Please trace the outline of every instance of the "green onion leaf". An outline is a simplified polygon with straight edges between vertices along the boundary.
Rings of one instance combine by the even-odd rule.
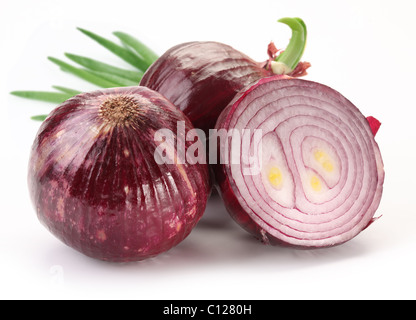
[[[134,37],[126,33],[122,32],[114,32],[113,34],[120,39],[121,42],[131,48],[148,63],[148,67],[149,66],[158,58],[158,55],[140,41]]]
[[[58,104],[63,102],[67,100],[73,96],[73,95],[65,93],[56,92],[40,91],[14,91],[10,94],[20,97],[34,100],[38,100],[46,102],[56,103]]]
[[[58,90],[64,93],[70,94],[74,96],[81,93],[80,91],[64,87],[60,86],[52,86],[53,88]]]
[[[143,75],[143,72],[136,71],[132,71],[116,67],[90,58],[68,53],[65,53],[66,57],[77,63],[82,66],[93,71],[102,72],[115,75],[135,82],[138,84],[140,80]]]
[[[77,29],[97,42],[128,63],[142,71],[145,71],[148,67],[148,63],[136,54],[131,51],[109,40],[87,30],[80,28]]]
[[[37,116],[32,116],[31,119],[37,121],[41,121],[41,122],[45,120],[46,119],[48,115],[35,115]]]
[[[59,66],[64,70],[73,74],[83,79],[100,87],[107,88],[116,87],[119,85],[106,80],[101,78],[89,71],[84,69],[77,68],[61,60],[52,57],[48,57],[48,59]]]
[[[133,81],[116,75],[103,72],[93,71],[88,71],[95,75],[101,78],[109,81],[116,84],[116,86],[122,86],[120,87],[127,86],[138,86],[140,79],[136,80],[138,81]]]

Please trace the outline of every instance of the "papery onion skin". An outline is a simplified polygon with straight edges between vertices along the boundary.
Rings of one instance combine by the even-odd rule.
[[[381,200],[384,178],[384,170],[381,155],[377,144],[373,138],[380,124],[375,118],[366,119],[356,107],[338,92],[324,85],[315,82],[282,76],[274,76],[262,79],[240,91],[219,116],[216,126],[217,130],[225,129],[230,131],[235,125],[244,126],[243,121],[254,122],[256,117],[263,111],[268,118],[273,117],[272,113],[278,109],[272,105],[281,103],[279,99],[286,101],[285,111],[274,125],[283,125],[299,116],[303,117],[296,130],[301,130],[305,126],[318,123],[320,116],[325,124],[320,130],[331,130],[325,127],[331,120],[340,130],[334,133],[347,136],[339,138],[356,146],[363,146],[362,150],[349,148],[343,145],[332,146],[345,149],[356,154],[357,163],[349,164],[358,172],[363,172],[363,177],[359,174],[346,172],[345,166],[348,162],[343,160],[344,167],[340,171],[340,175],[345,175],[348,182],[353,184],[349,197],[356,197],[358,204],[354,204],[354,199],[340,199],[353,204],[344,212],[340,213],[344,202],[325,213],[325,208],[332,200],[321,204],[323,213],[315,215],[307,211],[308,205],[303,205],[302,211],[297,207],[298,203],[296,196],[306,192],[302,190],[303,186],[295,182],[294,206],[285,210],[274,210],[272,218],[258,208],[262,200],[270,215],[273,199],[258,190],[254,179],[244,177],[244,184],[239,177],[234,176],[230,165],[220,163],[213,165],[216,181],[216,186],[223,199],[228,212],[237,223],[264,243],[273,245],[280,244],[302,248],[329,247],[347,242],[364,230],[375,220],[374,215]],[[297,176],[296,169],[304,159],[289,159],[286,155],[286,151],[293,155],[293,149],[283,151],[293,177]],[[279,137],[285,144],[289,141],[292,148],[296,148],[292,143],[292,133]],[[217,154],[223,155],[232,151],[219,144]],[[280,99],[268,98],[267,95],[274,95],[281,90]],[[322,101],[331,101],[336,107],[331,106],[327,107]],[[249,104],[253,111],[251,115],[241,108],[248,108]],[[368,189],[360,190],[361,183],[366,183]],[[352,182],[349,176],[356,176],[358,182]],[[248,188],[249,196],[242,191],[241,187]],[[308,117],[312,115],[316,118],[310,123]],[[364,169],[357,168],[360,161]],[[338,216],[330,216],[336,211]],[[327,220],[320,224],[319,219]],[[318,110],[325,105],[325,110]],[[284,118],[285,113],[291,117]],[[303,142],[308,138],[306,133]],[[358,132],[357,136],[350,134]],[[313,105],[308,105],[311,100]]]
[[[162,94],[189,117],[195,127],[204,130],[207,135],[209,129],[213,129],[219,115],[239,90],[261,78],[272,75],[272,72],[264,68],[265,63],[258,63],[246,55],[228,45],[217,42],[189,42],[174,46],[163,54],[156,62],[151,65],[142,78],[140,85],[148,87]]]
[[[145,87],[126,87],[102,90],[78,95],[58,106],[42,124],[33,145],[29,165],[28,181],[30,194],[39,219],[55,236],[71,247],[86,255],[97,259],[116,262],[138,261],[155,256],[170,249],[182,241],[191,231],[203,214],[210,191],[209,175],[207,165],[198,163],[194,164],[156,164],[154,153],[158,143],[154,139],[155,132],[160,129],[168,129],[176,134],[178,121],[185,123],[185,133],[194,127],[180,111],[161,95]],[[177,144],[168,146],[169,153],[174,157]],[[184,141],[185,137],[177,136],[185,145],[185,151],[193,142]],[[120,104],[127,103],[128,110],[120,108]]]

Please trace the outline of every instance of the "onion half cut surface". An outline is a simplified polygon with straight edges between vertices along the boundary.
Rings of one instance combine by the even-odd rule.
[[[227,139],[221,139],[218,149],[220,163],[214,166],[218,189],[230,214],[238,223],[265,243],[272,244],[282,243],[302,247],[326,247],[343,243],[353,238],[374,221],[374,215],[381,199],[384,174],[382,158],[369,123],[359,110],[348,100],[338,92],[324,85],[315,82],[281,76],[262,79],[239,93],[220,115],[216,126],[217,130],[226,129]]]

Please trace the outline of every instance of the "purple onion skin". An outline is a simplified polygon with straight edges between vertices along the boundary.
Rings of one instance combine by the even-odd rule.
[[[172,248],[186,238],[203,214],[210,191],[209,172],[206,164],[157,164],[154,158],[155,145],[154,134],[158,129],[165,128],[177,133],[177,121],[184,121],[186,133],[193,128],[191,122],[175,107],[161,95],[145,87],[127,87],[102,90],[78,95],[58,106],[42,124],[33,145],[30,158],[28,180],[30,195],[40,221],[58,238],[71,247],[93,258],[115,262],[138,261],[155,256]],[[121,119],[119,115],[103,110],[104,101],[121,96],[134,103],[129,107],[129,114]],[[194,142],[184,142],[186,149]]]
[[[264,68],[265,63],[256,62],[244,54],[227,45],[216,42],[190,42],[177,45],[167,51],[148,68],[139,85],[148,87],[162,94],[187,115],[195,127],[204,130],[208,136],[209,129],[213,129],[220,113],[234,97],[239,90],[261,78],[272,75],[272,73]]]
[[[296,245],[278,238],[267,232],[257,223],[252,218],[247,211],[243,208],[235,191],[235,184],[232,177],[227,172],[226,165],[219,163],[219,158],[218,163],[211,165],[215,180],[215,186],[223,201],[228,212],[235,222],[245,230],[263,243],[269,245],[276,245],[292,247],[299,249],[322,248],[340,245],[351,239],[324,246],[302,245]],[[232,129],[229,125],[233,113],[238,109],[239,101],[255,89],[263,85],[261,84],[276,81],[293,81],[296,86],[296,81],[313,83],[312,81],[300,80],[287,76],[271,76],[273,77],[264,78],[248,86],[240,91],[222,112],[219,117],[216,124],[215,129],[219,130],[224,129]],[[377,191],[375,196],[376,207],[377,209],[381,196],[384,179],[384,169],[380,167],[374,178],[377,182]],[[321,91],[321,94],[325,95],[325,90],[335,92],[330,88],[315,82],[317,92]],[[364,230],[379,218],[370,217],[367,222],[363,227],[356,235]],[[368,126],[365,130],[375,135],[376,129],[374,132],[371,121],[369,123],[365,122]],[[217,155],[221,154],[225,150],[221,150],[221,146],[218,142],[217,147]],[[373,140],[373,146],[376,153],[379,153],[378,144]],[[383,165],[381,158],[379,158],[379,165]],[[340,100],[345,99],[339,94]],[[260,104],[258,110],[260,110]]]

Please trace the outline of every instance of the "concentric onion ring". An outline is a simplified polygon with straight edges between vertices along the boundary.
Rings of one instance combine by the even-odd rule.
[[[222,141],[220,147],[220,160],[231,159],[226,163],[216,166],[217,181],[228,210],[236,221],[267,243],[281,242],[297,246],[314,247],[332,246],[352,239],[371,223],[381,200],[384,171],[381,155],[368,121],[355,106],[338,92],[324,85],[309,81],[284,77],[270,77],[259,81],[236,96],[220,116],[216,128],[240,132],[244,129],[250,136],[249,145],[243,145],[244,139],[238,143],[237,138],[242,135],[230,134],[226,142]],[[261,139],[254,139],[255,131],[261,129]],[[239,162],[232,157],[239,152]],[[256,160],[248,165],[252,157]]]

